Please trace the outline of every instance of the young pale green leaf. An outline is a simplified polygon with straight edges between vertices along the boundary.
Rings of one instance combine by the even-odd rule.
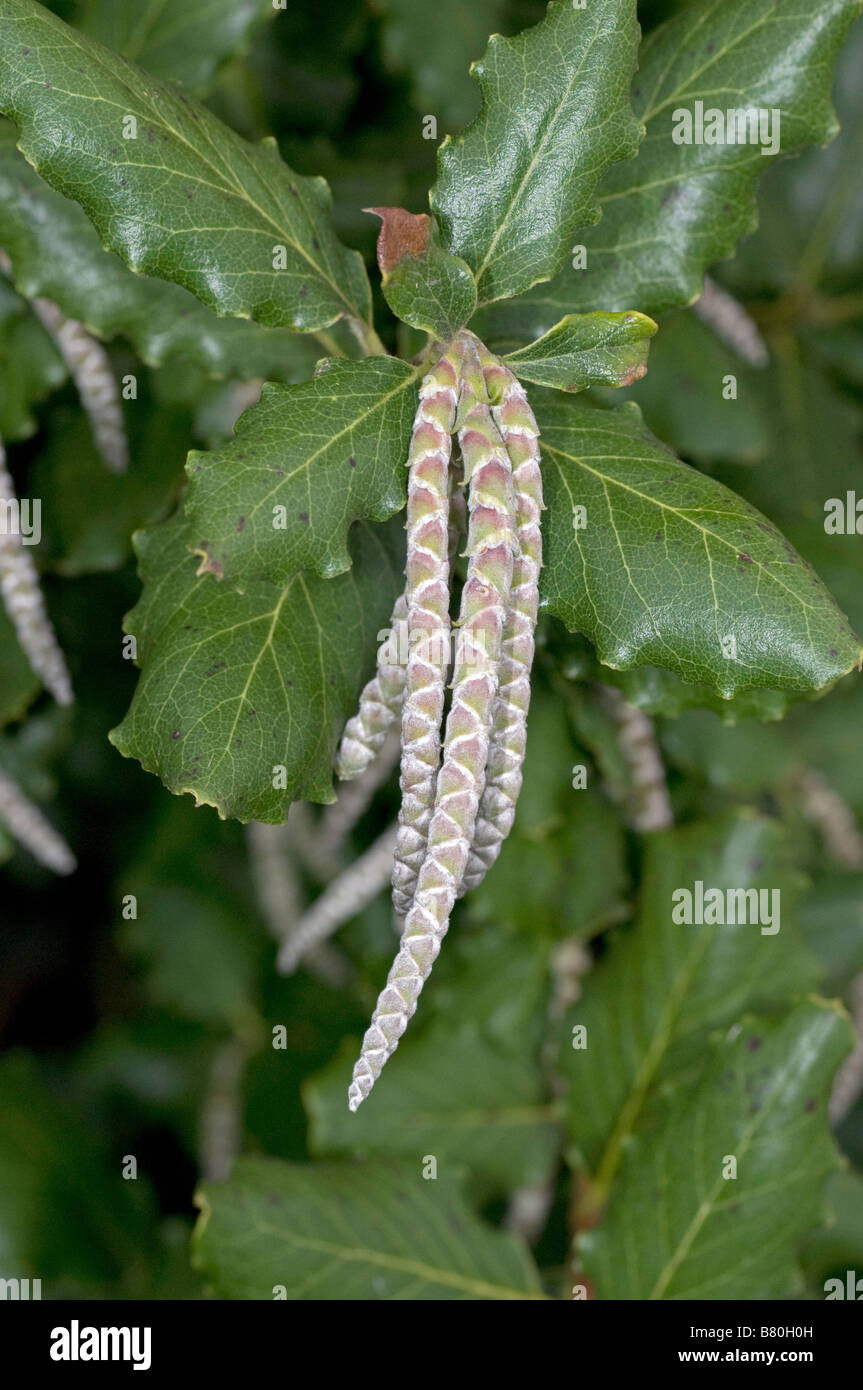
[[[466,1165],[495,1191],[505,1193],[516,1187],[543,1183],[556,1164],[561,1142],[560,1128],[547,1097],[538,1064],[528,1050],[496,1047],[456,1015],[431,1027],[415,1042],[406,1041],[393,1059],[390,1083],[354,1116],[344,1102],[356,1054],[356,1043],[346,1044],[342,1054],[304,1088],[304,1099],[310,1120],[313,1152],[324,1155],[349,1155],[357,1150],[411,1161],[419,1170],[425,1154],[434,1153],[440,1166]]]
[[[471,318],[476,306],[476,286],[472,272],[466,263],[443,249],[439,244],[432,219],[426,214],[415,215],[396,207],[379,207],[365,210],[380,216],[383,223],[377,246],[378,263],[382,276],[382,290],[391,309],[403,321],[446,342]]]
[[[430,194],[446,248],[466,261],[475,273],[480,304],[512,296],[556,274],[565,263],[576,228],[595,222],[600,217],[595,192],[599,177],[612,162],[634,155],[641,132],[629,106],[629,84],[635,64],[639,30],[633,0],[593,0],[584,8],[575,8],[569,0],[553,0],[542,23],[511,40],[494,34],[484,57],[471,68],[482,88],[482,112],[462,135],[444,140],[439,152],[439,177]]]
[[[359,517],[382,522],[404,506],[409,441],[416,404],[419,371],[397,359],[385,357],[352,362],[335,360],[313,380],[295,386],[265,385],[261,401],[241,417],[232,440],[222,450],[190,453],[187,469],[191,482],[185,511],[195,532],[195,548],[203,557],[202,566],[233,584],[263,579],[282,585],[303,568],[328,577],[348,569],[347,527]]]
[[[594,642],[601,663],[617,668],[646,664],[664,666],[687,681],[707,685],[725,699],[756,687],[805,695],[828,687],[860,661],[860,646],[839,609],[811,569],[760,513],[720,484],[680,462],[649,433],[634,402],[605,412],[554,398],[539,407],[547,511],[544,528],[545,558],[541,590],[546,609]]]
[[[81,208],[45,183],[15,148],[15,126],[0,119],[0,244],[10,255],[17,287],[29,298],[43,296],[55,301],[66,315],[80,321],[97,337],[105,340],[120,335],[129,340],[146,364],[155,365],[180,356],[213,375],[288,381],[308,378],[323,350],[316,337],[302,335],[286,328],[269,328],[246,319],[219,316],[178,285],[131,272],[118,257],[102,248],[99,236]],[[344,336],[349,350],[351,335],[339,325],[332,331]],[[28,363],[39,357],[33,344],[24,356]]]
[[[609,170],[599,191],[600,223],[577,238],[586,250],[586,266],[579,255],[551,284],[539,286],[512,304],[489,311],[473,326],[488,343],[522,341],[546,331],[567,312],[636,306],[652,315],[697,298],[706,269],[733,254],[737,241],[756,227],[755,184],[775,161],[759,144],[707,143],[693,143],[675,143],[674,131],[685,133],[679,110],[694,114],[696,100],[707,110],[751,109],[782,113],[769,128],[779,134],[779,156],[792,154],[811,143],[826,143],[838,129],[829,98],[834,61],[850,25],[859,10],[858,0],[823,0],[814,10],[810,0],[696,0],[651,34],[642,46],[632,94],[635,113],[648,131],[637,159]]]
[[[270,1159],[248,1158],[238,1161],[228,1182],[204,1186],[196,1198],[202,1211],[193,1238],[193,1262],[220,1296],[236,1299],[341,1300],[534,1300],[544,1298],[533,1261],[521,1242],[481,1224],[465,1201],[459,1186],[445,1170],[435,1181],[423,1181],[420,1161],[407,1167],[388,1163],[296,1165]]]
[[[0,438],[7,443],[29,438],[37,429],[33,409],[64,382],[68,374],[63,360],[49,335],[21,298],[4,279],[0,278]]]
[[[51,186],[82,204],[107,249],[116,252],[133,270],[178,283],[218,313],[253,318],[267,325],[310,331],[324,328],[343,315],[366,321],[370,313],[370,289],[360,255],[342,247],[331,228],[329,191],[322,180],[297,176],[283,163],[273,140],[252,146],[179,89],[150,75],[69,27],[33,0],[3,0],[0,12],[5,59],[0,70],[0,108],[20,127],[19,148]]]
[[[620,932],[609,955],[599,964],[581,1001],[566,1015],[558,1065],[567,1085],[570,1136],[604,1190],[613,1179],[632,1133],[640,1127],[645,1107],[661,1083],[679,1082],[701,1063],[711,1030],[727,1025],[747,1010],[774,1005],[818,983],[818,965],[806,948],[791,912],[795,885],[788,844],[779,823],[742,811],[649,837],[639,916],[634,927]],[[779,931],[762,934],[761,923],[737,925],[679,924],[671,920],[678,888],[695,893],[695,882],[720,891],[762,889],[779,893]],[[587,1047],[577,1048],[573,1028],[585,1026]]]
[[[76,27],[159,77],[173,79],[196,91],[205,88],[220,64],[244,47],[254,26],[277,14],[271,0],[172,0],[168,7],[161,3],[147,6],[131,5],[122,0],[79,0],[80,20]]]
[[[832,1077],[854,1038],[840,1007],[817,1000],[801,1004],[782,1020],[747,1018],[720,1042],[696,1085],[667,1099],[658,1109],[648,1130],[631,1144],[603,1224],[579,1237],[578,1250],[598,1298],[640,1300],[786,1299],[800,1292],[802,1281],[795,1253],[804,1234],[825,1219],[824,1185],[828,1175],[839,1167],[839,1156],[830,1132],[826,1111]]]
[[[643,377],[647,371],[649,340],[657,331],[657,325],[644,315],[633,311],[612,313],[599,312],[585,315],[569,315],[537,341],[507,355],[504,360],[519,377],[538,384],[575,393],[593,385],[627,386]]]
[[[326,580],[299,572],[282,587],[257,582],[243,595],[196,571],[188,524],[180,517],[137,537],[144,590],[126,625],[135,638],[142,673],[129,713],[109,737],[123,755],[136,758],[175,794],[191,793],[199,803],[215,806],[222,818],[284,822],[292,799],[332,801],[332,767],[337,741],[374,661],[378,631],[386,624],[403,583],[400,527],[373,530],[361,524],[354,533],[352,570],[336,579]]]

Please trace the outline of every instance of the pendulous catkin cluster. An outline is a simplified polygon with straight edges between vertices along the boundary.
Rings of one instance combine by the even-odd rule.
[[[445,936],[456,897],[483,879],[511,828],[521,784],[542,555],[539,517],[543,508],[537,426],[521,385],[472,333],[463,330],[423,380],[409,454],[406,589],[393,617],[392,629],[402,622],[401,679],[392,666],[392,633],[378,657],[378,671],[361,696],[359,713],[347,725],[337,761],[339,776],[356,776],[374,758],[391,722],[401,716],[401,809],[394,853],[393,902],[404,921],[399,949],[365,1036],[348,1095],[351,1111],[365,1099],[404,1031]],[[463,489],[467,489],[467,570],[456,624],[450,625],[450,563],[463,509]],[[463,478],[454,478],[452,439],[457,436]],[[451,669],[451,700],[441,747],[446,685]]]

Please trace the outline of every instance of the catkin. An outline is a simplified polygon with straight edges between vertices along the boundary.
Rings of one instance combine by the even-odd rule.
[[[0,440],[0,594],[7,612],[13,624],[21,647],[32,669],[60,705],[70,705],[73,700],[71,682],[65,659],[46,611],[35,564],[20,535],[20,518],[16,518],[17,502],[14,484],[6,465],[5,450]]]
[[[110,360],[104,348],[79,321],[67,318],[53,301],[38,296],[31,301],[32,307],[56,343],[68,367],[89,421],[95,445],[106,465],[115,473],[125,473],[129,460],[128,442],[119,394]]]
[[[406,579],[408,646],[402,714],[402,745],[400,775],[402,798],[392,874],[393,902],[397,915],[406,916],[411,904],[425,853],[441,753],[440,736],[450,652],[449,527],[450,460],[459,394],[459,362],[457,353],[445,355],[423,379],[409,453]]]
[[[513,823],[522,783],[538,603],[539,574],[542,564],[541,514],[543,505],[537,425],[522,385],[502,363],[481,345],[480,357],[495,422],[512,463],[518,543],[502,645],[499,688],[495,701],[486,780],[468,863],[459,895],[477,886],[495,861]]]
[[[349,1107],[354,1112],[365,1099],[404,1031],[448,929],[450,914],[466,867],[484,781],[503,634],[517,544],[513,486],[509,457],[489,411],[482,372],[471,334],[462,337],[465,350],[463,395],[459,411],[459,437],[469,490],[468,571],[463,591],[455,653],[452,697],[425,854],[396,957],[366,1033],[349,1091]]]
[[[342,780],[352,780],[360,776],[381,751],[391,725],[401,714],[405,683],[405,659],[407,648],[407,597],[402,593],[396,602],[391,619],[389,631],[377,653],[377,672],[361,692],[358,712],[346,725],[336,759],[336,774]]]
[[[75,871],[77,865],[74,855],[64,839],[54,828],[36,805],[31,802],[17,784],[4,771],[0,770],[0,821],[21,844],[43,865],[58,874],[67,875]]]

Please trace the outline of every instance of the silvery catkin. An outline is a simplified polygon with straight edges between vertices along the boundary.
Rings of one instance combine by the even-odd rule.
[[[382,749],[390,726],[401,713],[405,679],[405,654],[407,646],[407,595],[401,594],[396,602],[391,619],[389,632],[378,650],[376,675],[365,686],[360,697],[358,713],[349,720],[343,734],[336,760],[336,774],[342,780],[353,780],[361,775]]]
[[[349,1107],[354,1112],[367,1095],[406,1028],[449,926],[449,918],[468,860],[484,778],[503,633],[517,543],[513,486],[509,459],[486,402],[484,381],[471,334],[462,336],[469,352],[464,367],[464,388],[459,413],[459,436],[469,489],[468,570],[463,591],[455,654],[452,697],[427,844],[413,900],[407,915],[398,952],[364,1038],[349,1091]]]
[[[494,707],[486,780],[472,845],[460,895],[477,886],[498,857],[504,840],[511,830],[522,783],[538,603],[539,574],[542,564],[541,514],[543,509],[538,426],[522,386],[505,365],[480,345],[480,356],[493,416],[512,463],[519,549],[514,563],[511,593],[503,636],[499,688]]]
[[[425,852],[440,761],[440,736],[450,652],[449,581],[449,468],[459,395],[459,348],[443,357],[422,380],[409,453],[406,580],[408,645],[402,712],[401,803],[392,877],[394,910],[404,917],[410,908]]]
[[[14,519],[14,508],[17,502],[13,480],[8,472],[4,447],[0,439],[0,596],[14,626],[19,643],[32,669],[60,705],[70,705],[73,700],[71,681],[65,659],[46,611],[35,564],[20,535],[20,523]]]

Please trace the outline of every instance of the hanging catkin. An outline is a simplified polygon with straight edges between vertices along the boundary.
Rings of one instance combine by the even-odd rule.
[[[0,821],[23,846],[43,865],[58,874],[67,875],[75,871],[77,867],[75,857],[66,842],[50,823],[38,807],[31,802],[17,784],[4,771],[0,770]]]
[[[391,619],[389,632],[378,650],[376,673],[361,692],[358,713],[349,720],[343,734],[336,761],[336,775],[343,780],[353,780],[361,775],[382,749],[390,726],[401,715],[405,680],[405,656],[407,648],[407,599],[403,593],[396,602]]]
[[[104,462],[113,472],[124,473],[128,465],[128,443],[119,393],[110,360],[103,346],[76,320],[67,318],[53,301],[38,296],[31,301],[32,307],[56,343],[68,367],[89,421],[95,445]]]
[[[455,654],[452,699],[425,854],[396,957],[366,1033],[349,1092],[349,1108],[355,1111],[369,1092],[404,1031],[448,929],[450,914],[466,867],[483,786],[505,620],[517,547],[513,485],[509,457],[489,411],[481,367],[470,335],[465,335],[464,387],[459,412],[459,437],[469,490],[468,571],[462,595]]]
[[[541,514],[543,506],[537,424],[522,386],[505,365],[480,345],[480,358],[495,423],[501,435],[512,464],[519,549],[514,563],[511,593],[503,636],[498,695],[495,700],[486,781],[467,867],[459,894],[477,886],[495,861],[512,826],[522,783],[538,603],[539,574],[542,564]]]
[[[426,846],[440,761],[440,734],[450,653],[449,582],[449,468],[459,392],[459,350],[444,356],[422,380],[409,453],[406,580],[408,647],[402,715],[401,791],[402,796],[392,878],[394,907],[401,917],[410,909]]]
[[[7,469],[4,446],[0,440],[0,594],[7,612],[15,628],[19,643],[32,669],[60,705],[72,704],[73,694],[67,665],[46,612],[35,565],[27,547],[23,544],[20,532],[20,515],[13,481]]]

